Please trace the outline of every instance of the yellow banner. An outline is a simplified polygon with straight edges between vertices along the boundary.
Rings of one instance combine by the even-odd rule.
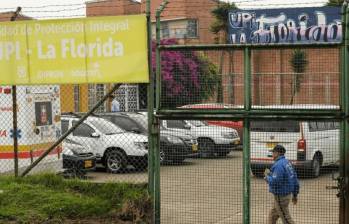
[[[0,23],[0,85],[56,84],[83,83],[148,83],[147,31],[146,26],[146,18],[143,14],[133,16],[99,17],[80,19],[36,21],[25,21]]]

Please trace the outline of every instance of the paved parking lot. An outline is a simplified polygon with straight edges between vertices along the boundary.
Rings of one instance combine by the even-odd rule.
[[[161,218],[162,223],[176,224],[195,223],[211,223],[219,224],[242,223],[242,216],[243,204],[242,197],[243,193],[242,184],[242,151],[233,152],[226,158],[199,158],[187,159],[185,163],[181,165],[165,165],[161,166]],[[290,204],[290,209],[296,223],[332,224],[339,224],[338,215],[339,211],[338,200],[335,195],[337,190],[327,190],[325,186],[332,186],[336,184],[331,178],[333,170],[325,170],[320,177],[316,179],[308,178],[300,178],[301,190],[299,197],[299,203],[295,206]],[[267,216],[269,209],[272,205],[273,200],[271,195],[268,191],[267,186],[263,179],[251,176],[251,223],[259,224],[266,223]],[[112,181],[117,181],[146,182],[148,177],[146,172],[140,173],[132,170],[123,174],[107,174],[102,170],[90,174],[91,180],[99,182]]]

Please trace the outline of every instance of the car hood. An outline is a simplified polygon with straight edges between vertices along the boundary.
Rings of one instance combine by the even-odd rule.
[[[232,128],[217,126],[211,125],[207,125],[209,126],[203,126],[197,127],[193,126],[190,128],[196,131],[205,132],[220,132],[218,133],[225,132],[235,132],[236,130]]]
[[[187,139],[187,140],[191,139],[195,139],[195,137],[194,136],[190,134],[185,132],[181,132],[168,130],[161,130],[160,135],[163,136],[173,136],[178,137],[182,139]]]
[[[74,152],[85,153],[93,153],[93,152],[89,147],[80,145],[78,144],[71,144],[63,142],[62,145],[62,153],[64,154],[68,153],[69,150]]]

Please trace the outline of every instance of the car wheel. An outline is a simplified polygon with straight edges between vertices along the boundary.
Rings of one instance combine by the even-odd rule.
[[[118,151],[111,151],[107,153],[105,162],[107,171],[111,173],[118,173],[124,170],[126,166],[126,159],[122,152]]]
[[[160,162],[161,164],[166,162],[168,160],[167,157],[166,153],[165,152],[162,148],[160,148],[159,157]]]
[[[212,153],[214,149],[214,143],[209,139],[199,139],[198,142],[199,149],[201,153],[201,154],[208,155],[212,155]]]
[[[311,176],[317,178],[315,177],[319,177],[320,175],[320,168],[321,166],[319,158],[316,155],[313,159],[311,167]]]

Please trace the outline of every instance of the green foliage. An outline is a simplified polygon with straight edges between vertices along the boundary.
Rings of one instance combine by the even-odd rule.
[[[290,64],[293,70],[294,74],[293,73],[292,88],[292,95],[291,99],[290,104],[293,104],[294,98],[297,92],[298,93],[299,92],[301,87],[301,83],[303,82],[304,77],[304,73],[306,70],[307,65],[308,63],[306,53],[304,50],[303,50],[298,49],[294,50],[291,57]]]
[[[216,65],[210,62],[208,58],[203,55],[199,55],[199,59],[201,63],[200,70],[201,75],[199,77],[201,85],[200,87],[201,91],[200,92],[200,101],[208,99],[215,93],[217,84],[220,80],[220,78],[218,74],[218,69]]]
[[[308,62],[306,58],[306,52],[303,50],[297,49],[293,51],[292,56],[290,61],[292,68],[295,73],[304,73],[306,69]]]
[[[342,6],[344,1],[345,0],[329,0],[326,5],[329,6]]]
[[[0,221],[15,221],[18,223],[42,223],[48,220],[58,220],[63,221],[67,219],[87,219],[93,217],[100,217],[105,218],[115,216],[120,213],[123,206],[127,203],[140,200],[146,202],[149,198],[146,187],[141,185],[121,184],[116,183],[100,184],[85,182],[78,180],[66,180],[61,177],[54,175],[39,175],[37,176],[29,176],[24,178],[0,177]]]
[[[211,32],[216,35],[215,37],[215,41],[217,44],[220,43],[224,43],[224,44],[228,43],[228,35],[229,11],[236,9],[238,9],[234,3],[224,2],[220,1],[215,9],[212,10],[211,13],[215,19],[213,23],[211,24],[210,29]],[[222,79],[223,75],[222,74],[224,62],[224,51],[221,52],[220,61],[220,65],[218,70],[220,75],[219,74],[219,78],[217,82],[217,102],[223,102],[223,96]],[[220,33],[222,33],[223,37],[221,41],[220,39]],[[228,63],[232,63],[231,61]]]
[[[211,11],[211,14],[214,16],[215,20],[211,25],[210,29],[212,33],[217,34],[222,31],[223,33],[224,31],[224,35],[227,35],[228,27],[228,21],[229,11],[235,9],[237,9],[236,5],[233,3],[225,2],[222,2],[218,3],[217,7]]]

